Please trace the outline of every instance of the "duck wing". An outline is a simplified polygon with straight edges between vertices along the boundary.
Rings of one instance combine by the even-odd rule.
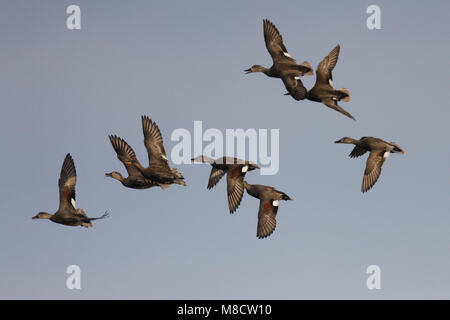
[[[291,57],[286,48],[283,42],[282,36],[278,30],[273,23],[266,19],[263,20],[264,38],[266,47],[272,58],[274,62],[282,62],[296,63],[296,60]]]
[[[298,100],[302,100],[306,98],[307,90],[300,79],[301,78],[294,75],[296,74],[289,74],[282,77],[282,80],[284,84],[286,89],[293,98],[298,101]]]
[[[162,166],[170,169],[165,149],[163,143],[163,139],[159,128],[156,123],[151,120],[151,119],[144,115],[142,118],[142,125],[144,137],[144,143],[148,152],[149,166],[154,164]]]
[[[244,181],[245,173],[241,172],[241,165],[233,165],[227,174],[227,189],[228,201],[230,213],[234,213],[240,204],[243,196],[244,190]]]
[[[65,158],[61,169],[60,176],[58,183],[60,195],[60,201],[59,208],[58,212],[64,211],[64,209],[75,209],[76,189],[75,191],[76,183],[76,171],[72,156],[68,153]]]
[[[221,179],[225,174],[226,173],[224,170],[212,167],[208,183],[207,189],[212,189]]]
[[[320,62],[316,71],[316,75],[317,77],[316,81],[323,84],[327,84],[333,87],[332,78],[332,71],[334,68],[338,60],[340,49],[340,45],[338,45],[332,50],[331,50],[329,54]]]
[[[117,136],[113,135],[109,135],[110,141],[117,155],[118,159],[122,162],[125,167],[127,171],[129,176],[141,176],[140,171],[135,167],[131,165],[124,163],[127,162],[134,162],[139,163],[136,156],[134,151],[131,146],[129,146],[127,142],[121,138]]]
[[[350,158],[356,158],[365,154],[368,150],[358,146],[355,146],[354,148],[349,155]]]
[[[367,160],[361,188],[361,192],[366,192],[372,188],[377,181],[381,173],[382,166],[387,157],[385,157],[385,151],[381,150],[374,150],[371,151]]]
[[[274,205],[274,200],[269,197],[261,197],[258,215],[257,236],[260,239],[265,238],[271,235],[274,231],[276,227],[276,217],[278,209],[278,201],[275,202],[276,205]]]

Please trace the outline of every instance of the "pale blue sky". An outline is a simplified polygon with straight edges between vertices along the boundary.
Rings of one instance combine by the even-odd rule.
[[[0,126],[3,153],[0,186],[2,221],[0,225],[0,299],[303,299],[450,298],[450,215],[448,207],[449,184],[449,47],[448,2],[398,1],[133,1],[4,1],[0,6],[1,117]],[[261,241],[256,238],[258,200],[246,195],[236,214],[228,214],[225,180],[220,182],[212,192],[206,189],[210,166],[177,165],[189,186],[175,185],[168,189],[132,190],[103,175],[113,170],[125,171],[109,142],[107,134],[116,134],[127,140],[145,164],[146,160],[140,121],[141,114],[149,115],[160,126],[168,153],[174,145],[169,136],[177,128],[193,129],[193,120],[202,120],[204,128],[280,129],[280,169],[277,175],[261,176],[257,170],[247,174],[248,182],[271,185],[289,194],[295,201],[280,203],[275,234]],[[341,44],[340,58],[333,73],[335,88],[348,87],[353,100],[340,104],[355,116],[355,122],[319,104],[285,97],[282,81],[259,74],[245,75],[243,71],[254,64],[272,64],[263,42],[262,19],[269,18],[280,30],[290,53],[299,61],[307,60],[315,67],[336,44]],[[58,204],[57,182],[62,162],[67,152],[72,154],[77,170],[77,205],[94,217],[109,209],[111,218],[94,222],[94,229],[68,228],[48,221],[30,220],[39,211],[55,212]],[[364,195],[359,191],[366,158],[348,159],[352,147],[332,143],[343,136],[374,136],[399,143],[407,154],[390,156],[375,187]],[[70,31],[65,28],[66,6],[75,3],[81,6],[82,30]],[[65,269],[73,263],[82,267],[82,290],[67,290]],[[366,27],[366,7],[375,3],[381,6],[382,30],[369,31]],[[365,269],[373,263],[381,267],[381,290],[367,290]],[[303,78],[308,89],[314,84],[314,77]]]

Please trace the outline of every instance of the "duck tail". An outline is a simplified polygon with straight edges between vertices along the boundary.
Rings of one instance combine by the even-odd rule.
[[[179,184],[185,186],[186,186],[183,175],[175,168],[174,169],[173,167],[172,172],[174,176],[173,183]]]
[[[345,88],[340,88],[342,89],[336,90],[339,92],[340,96],[341,96],[339,100],[345,102],[346,102],[350,101],[350,94],[349,90]]]
[[[186,182],[183,180],[184,178],[180,179],[175,179],[174,182],[175,184],[179,184],[185,186],[187,186]]]
[[[293,199],[289,197],[286,193],[282,192],[281,193],[281,199],[284,200],[291,200]]]
[[[392,151],[394,153],[406,154],[405,153],[405,152],[399,145],[394,142],[390,142],[390,144],[394,147]]]
[[[172,171],[172,173],[176,179],[184,179],[183,175],[175,168],[173,168]]]
[[[97,220],[105,218],[109,216],[109,213],[110,212],[106,211],[105,212],[102,216],[93,218],[89,218],[89,224],[90,222],[90,221]]]
[[[311,65],[308,61],[303,61],[300,65],[305,67],[309,69],[309,71],[305,72],[304,75],[310,75],[310,76],[314,75],[314,73],[313,69]]]

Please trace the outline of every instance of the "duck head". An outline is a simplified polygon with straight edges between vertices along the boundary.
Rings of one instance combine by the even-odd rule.
[[[248,69],[244,70],[246,74],[257,72],[263,72],[267,69],[266,68],[260,65],[254,65]]]
[[[105,173],[105,176],[113,178],[119,180],[123,180],[123,176],[121,175],[122,174],[116,171],[114,171],[110,173]]]
[[[348,137],[344,137],[334,142],[335,143],[340,143],[351,144],[355,142],[356,141],[352,138]]]
[[[52,215],[46,212],[39,212],[38,214],[32,217],[32,219],[50,219]]]

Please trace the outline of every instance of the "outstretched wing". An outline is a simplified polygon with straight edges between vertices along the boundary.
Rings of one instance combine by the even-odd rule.
[[[371,151],[367,160],[361,188],[361,192],[366,192],[372,188],[377,181],[381,173],[382,166],[386,158],[385,155],[385,151],[375,150]]]
[[[274,206],[273,204],[273,200],[269,198],[262,198],[260,201],[260,205],[258,215],[257,237],[261,239],[270,236],[274,231],[276,227],[276,217],[278,209],[278,205]]]
[[[144,115],[142,118],[142,125],[144,137],[144,143],[148,152],[149,165],[156,164],[167,166],[169,168],[168,158],[167,158],[163,143],[163,139],[161,133],[157,124],[148,117]]]
[[[284,61],[295,62],[295,59],[292,58],[288,52],[283,42],[282,36],[278,30],[273,23],[266,19],[263,20],[264,36],[265,43],[267,49],[272,57],[273,61],[281,62]]]
[[[244,181],[245,173],[241,173],[241,167],[238,165],[236,165],[231,168],[227,174],[227,189],[228,201],[230,213],[234,213],[240,204],[243,196],[244,190]]]
[[[334,68],[338,60],[340,50],[340,46],[338,45],[332,50],[331,50],[329,54],[320,62],[316,71],[317,79],[317,81],[322,83],[326,83],[333,87],[332,80],[332,71]]]
[[[207,189],[212,189],[221,179],[226,172],[224,170],[212,167],[208,183]]]
[[[129,176],[141,176],[141,174],[137,168],[131,165],[124,163],[129,161],[132,162],[139,162],[137,158],[133,149],[128,145],[126,141],[119,137],[114,135],[109,135],[109,138],[118,158],[124,165],[127,171]]]
[[[76,191],[75,192],[76,182],[76,171],[74,163],[72,158],[70,154],[68,153],[65,158],[62,167],[58,183],[60,194],[60,201],[59,210],[71,206],[74,208],[76,207],[75,203],[76,195],[75,197]]]

